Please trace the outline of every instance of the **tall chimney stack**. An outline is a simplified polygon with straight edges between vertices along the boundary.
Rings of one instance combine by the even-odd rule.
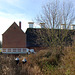
[[[20,30],[21,28],[21,22],[20,20],[19,24]]]

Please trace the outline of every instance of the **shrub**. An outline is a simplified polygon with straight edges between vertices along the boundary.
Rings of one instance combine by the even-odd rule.
[[[19,64],[17,66],[14,60],[15,58],[14,56],[10,55],[9,56],[4,54],[0,55],[0,61],[1,59],[0,64],[0,70],[1,68],[0,73],[0,75],[10,75],[11,72],[12,74],[13,75],[18,75],[16,74],[21,75],[74,75],[75,73],[75,65],[74,67],[75,61],[75,44],[72,45],[74,46],[65,47],[63,51],[61,48],[62,47],[56,47],[56,48],[54,47],[50,49],[42,50],[41,50],[35,54],[25,55],[20,55],[18,56],[20,60]],[[22,59],[25,58],[27,59],[27,63],[26,64],[22,64]]]

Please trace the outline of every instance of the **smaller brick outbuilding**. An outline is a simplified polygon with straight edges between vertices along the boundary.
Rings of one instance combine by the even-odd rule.
[[[19,22],[19,26],[14,22],[2,35],[2,41],[3,39],[2,44],[2,48],[26,48],[26,35],[21,29],[21,22]]]

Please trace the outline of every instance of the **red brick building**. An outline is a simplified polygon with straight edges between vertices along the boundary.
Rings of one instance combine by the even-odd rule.
[[[21,22],[19,22],[19,26],[14,22],[2,35],[2,41],[3,39],[2,44],[2,48],[26,48],[26,35],[21,29]]]

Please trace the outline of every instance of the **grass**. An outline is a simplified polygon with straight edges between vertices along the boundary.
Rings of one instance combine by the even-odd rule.
[[[0,51],[1,53],[1,49]]]

